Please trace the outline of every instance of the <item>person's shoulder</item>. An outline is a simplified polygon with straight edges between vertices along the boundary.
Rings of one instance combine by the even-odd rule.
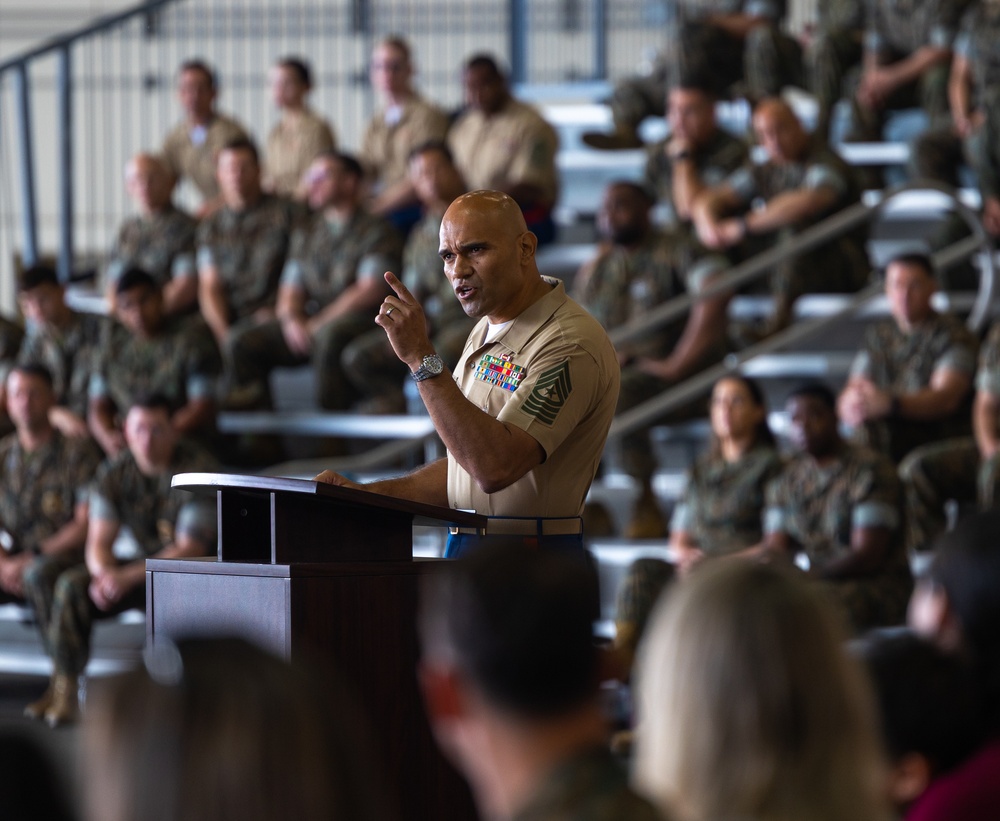
[[[197,472],[213,472],[219,469],[219,464],[215,457],[200,445],[186,438],[180,438],[177,443],[171,463],[171,468],[174,473]]]
[[[218,139],[227,141],[233,139],[250,138],[250,134],[242,123],[230,115],[225,114],[217,111],[209,127],[209,132]]]

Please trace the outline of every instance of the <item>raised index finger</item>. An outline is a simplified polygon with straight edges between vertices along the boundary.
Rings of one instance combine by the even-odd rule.
[[[405,305],[416,305],[417,301],[408,290],[401,280],[391,272],[387,271],[384,275],[385,280],[393,290],[401,302]]]

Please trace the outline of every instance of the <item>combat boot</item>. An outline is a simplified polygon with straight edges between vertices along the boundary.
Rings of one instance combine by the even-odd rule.
[[[25,707],[23,713],[25,717],[37,720],[42,720],[53,701],[55,676],[53,675],[43,695],[38,699]]]
[[[63,674],[55,674],[52,687],[53,691],[51,703],[44,715],[46,723],[52,728],[75,722],[79,716],[79,710],[77,688],[78,684],[77,677]]]

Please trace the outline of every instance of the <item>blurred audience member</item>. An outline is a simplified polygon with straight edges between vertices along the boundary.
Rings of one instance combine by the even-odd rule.
[[[109,457],[115,457],[125,446],[122,428],[124,415],[138,396],[155,393],[165,396],[171,407],[170,421],[177,434],[199,439],[208,444],[215,431],[218,385],[222,370],[221,356],[211,336],[182,319],[165,315],[162,291],[149,273],[133,268],[123,273],[116,286],[115,311],[117,322],[107,328],[90,381],[88,422],[95,439]]]
[[[705,255],[684,233],[654,228],[650,216],[652,201],[640,184],[621,181],[607,186],[597,219],[602,241],[596,256],[582,267],[574,279],[573,296],[609,330],[622,327],[663,303],[687,293],[697,294],[727,262],[720,255]],[[685,317],[679,317],[661,329],[616,347],[623,369],[617,412],[627,411],[721,359],[727,350],[725,333],[727,296],[719,295],[697,301]],[[656,461],[646,427],[625,436],[622,441],[624,469],[639,483],[640,493],[625,530],[626,538],[661,538],[666,535],[666,524],[651,487]],[[672,412],[672,420],[700,414],[705,406],[697,399],[692,405]]]
[[[791,108],[784,100],[769,98],[754,109],[753,130],[758,142],[764,147],[768,158],[762,165],[749,162],[718,185],[707,190],[696,202],[692,216],[699,239],[710,249],[740,248],[743,253],[769,248],[858,201],[861,192],[851,169],[817,137],[808,134]],[[867,282],[869,267],[862,239],[857,231],[852,231],[774,266],[769,276],[769,288],[775,299],[774,313],[765,331],[772,332],[784,328],[790,320],[794,299],[805,293],[855,291]],[[764,203],[759,208],[753,205],[758,199]]]
[[[439,231],[444,213],[453,200],[465,192],[466,187],[444,142],[430,142],[417,147],[411,155],[409,166],[410,179],[425,213],[408,236],[403,251],[401,280],[407,288],[421,304],[428,321],[432,345],[449,369],[454,369],[475,322],[466,315],[449,279],[444,275],[443,262],[439,253]],[[405,408],[403,385],[410,371],[396,356],[383,329],[375,328],[346,345],[342,359],[343,367],[356,392],[365,398],[358,408],[368,412],[403,412]]]
[[[746,562],[714,562],[698,569],[655,610],[640,652],[634,778],[636,787],[652,797],[665,817],[679,821],[738,818],[744,821],[884,821],[887,817],[881,749],[875,735],[875,714],[862,672],[842,647],[844,638],[837,619],[816,591],[781,568]]]
[[[216,548],[216,509],[214,500],[170,487],[174,473],[209,471],[216,467],[212,458],[178,436],[170,419],[170,404],[163,396],[139,397],[127,412],[124,431],[127,448],[99,468],[91,495],[84,563],[58,572],[34,569],[25,579],[26,594],[34,604],[45,647],[53,662],[53,676],[43,697],[26,708],[26,714],[43,719],[53,727],[76,720],[78,713],[78,679],[88,664],[93,620],[145,605],[145,558],[178,558],[204,555]],[[136,556],[120,559],[113,550],[121,527],[127,527],[138,546]]]
[[[822,581],[824,590],[837,602],[855,632],[873,626],[902,623],[912,585],[902,532],[902,491],[894,466],[886,457],[872,450],[845,442],[839,434],[833,393],[824,385],[812,384],[795,389],[785,405],[790,421],[789,436],[797,453],[767,488],[763,544],[743,552],[750,556],[793,559],[807,567],[808,576]]]
[[[863,345],[852,365],[848,381],[837,402],[840,421],[853,430],[856,441],[881,452],[897,463],[918,446],[968,432],[970,401],[979,342],[959,318],[936,312],[931,303],[937,288],[932,261],[921,253],[896,257],[885,268],[885,292],[892,319],[868,326]]]
[[[55,393],[55,403],[50,412],[50,421],[63,435],[75,438],[86,438],[90,436],[87,420],[89,383],[97,363],[101,344],[110,322],[106,317],[73,310],[66,303],[65,289],[59,280],[55,270],[47,266],[35,266],[23,272],[18,283],[18,303],[27,323],[28,332],[19,356],[19,362],[43,364],[51,374]]]
[[[86,535],[89,484],[101,456],[91,440],[67,438],[51,425],[50,414],[55,398],[51,375],[44,366],[33,364],[14,365],[7,379],[7,405],[16,431],[0,441],[0,601],[24,600],[24,577],[33,562],[41,556],[58,566],[67,567],[81,562]]]
[[[567,550],[533,548],[520,544],[497,544],[479,548],[427,578],[419,623],[423,647],[419,675],[431,724],[440,746],[468,779],[482,817],[510,821],[535,821],[576,818],[657,821],[655,809],[628,788],[625,773],[608,749],[608,730],[599,695],[599,654],[593,637],[593,624],[600,614],[597,574],[587,555]]]
[[[234,337],[248,328],[274,319],[278,287],[294,225],[294,210],[288,201],[263,192],[261,188],[259,158],[252,142],[244,140],[228,143],[221,151],[218,161],[218,175],[223,205],[216,213],[202,221],[197,234],[200,309],[220,348],[226,356],[228,368],[232,365],[230,347]]]
[[[529,230],[536,234],[540,245],[555,239],[555,225],[552,219],[552,210],[558,197],[559,179],[555,158],[559,142],[558,135],[533,107],[513,98],[506,78],[493,58],[487,55],[475,55],[464,65],[463,78],[466,108],[453,125],[448,140],[458,168],[470,190],[498,190],[512,197],[522,209]]]
[[[818,20],[815,30],[809,33],[804,55],[806,86],[816,99],[818,107],[816,124],[814,132],[824,140],[828,137],[831,115],[835,104],[845,96],[845,83],[849,75],[860,66],[862,57],[866,3],[862,0],[827,0],[816,4]]]
[[[161,152],[168,167],[175,179],[189,179],[201,195],[202,201],[197,216],[205,216],[222,205],[216,171],[218,155],[224,146],[235,140],[249,139],[248,134],[240,123],[216,111],[215,104],[218,92],[217,78],[213,70],[201,60],[189,60],[182,63],[178,71],[177,86],[178,96],[185,118],[170,131],[164,141]]]
[[[324,409],[347,410],[356,398],[340,362],[345,344],[373,328],[373,319],[388,289],[382,274],[399,268],[400,241],[397,233],[388,222],[363,208],[363,169],[353,156],[328,152],[314,159],[308,170],[308,202],[314,213],[293,235],[287,262],[280,277],[275,318],[240,331],[230,343],[236,387],[244,402],[270,405],[269,373],[276,367],[313,363],[316,374],[317,401]]]
[[[305,173],[312,161],[321,153],[333,150],[336,146],[335,136],[329,123],[309,108],[307,98],[313,86],[311,68],[303,59],[285,56],[276,62],[270,73],[272,99],[281,112],[281,118],[268,135],[266,146],[262,186],[265,191],[284,197],[303,201],[306,196]]]
[[[280,817],[302,821],[386,821],[365,741],[343,695],[313,669],[300,664],[288,664],[240,639],[207,638],[182,640],[176,645],[155,641],[147,651],[145,668],[99,683],[89,701],[83,739],[83,783],[88,821],[271,821]]]
[[[13,426],[7,414],[6,401],[6,378],[11,368],[15,363],[25,335],[25,331],[20,325],[4,316],[0,315],[0,436],[13,431]]]
[[[421,200],[408,166],[412,152],[421,145],[434,141],[444,141],[450,121],[444,111],[423,99],[413,86],[415,69],[409,44],[401,37],[387,37],[374,47],[370,65],[370,81],[380,101],[380,107],[368,122],[362,140],[359,157],[374,183],[373,199],[369,206],[374,213],[384,215],[402,232],[406,233],[420,218]]]
[[[950,500],[962,504],[977,503],[981,511],[1000,506],[1000,324],[993,325],[981,350],[976,380],[976,390],[972,417],[974,437],[936,441],[916,449],[900,464],[899,472],[904,484],[907,506],[908,546],[911,551],[923,551],[930,548],[934,539],[946,528],[946,505]]]
[[[673,222],[690,231],[694,200],[706,189],[720,183],[744,164],[749,157],[746,143],[722,129],[716,119],[716,97],[706,74],[682,76],[667,92],[667,119],[671,135],[650,148],[645,170],[645,183],[659,201],[669,206]]]
[[[931,801],[938,788],[935,782],[951,773],[983,742],[982,705],[969,665],[959,656],[946,652],[929,641],[910,633],[875,633],[860,642],[858,652],[871,675],[881,718],[880,722],[889,765],[889,795],[898,810],[906,813],[905,817],[926,817],[922,808],[925,794]],[[980,819],[988,816],[984,815],[960,815],[964,819]],[[958,821],[958,815],[948,815],[941,818]]]
[[[158,156],[137,153],[126,166],[126,188],[139,214],[121,225],[105,276],[109,304],[113,307],[115,287],[119,278],[126,269],[138,267],[150,273],[162,289],[165,313],[169,315],[187,313],[197,309],[198,283],[195,262],[195,237],[197,221],[173,205],[172,198],[175,180],[170,170]]]
[[[963,8],[968,4],[966,0],[925,0],[915,3],[898,0],[872,0],[867,12],[860,83],[852,100],[851,123],[847,139],[859,141],[880,141],[887,112],[920,107],[929,118],[933,128],[948,116],[948,78],[953,46]]]

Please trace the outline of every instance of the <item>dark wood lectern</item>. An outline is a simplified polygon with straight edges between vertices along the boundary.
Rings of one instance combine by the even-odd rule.
[[[412,525],[419,524],[482,526],[486,518],[473,514],[310,481],[222,474],[191,473],[174,476],[173,487],[217,493],[219,531],[218,556],[187,560],[147,559],[147,638],[221,634],[242,636],[287,659],[319,653],[331,659],[365,711],[386,781],[397,788],[396,804],[403,820],[476,819],[469,788],[438,752],[424,715],[415,676],[418,651],[415,621],[419,576],[433,570],[438,561],[412,559]]]

